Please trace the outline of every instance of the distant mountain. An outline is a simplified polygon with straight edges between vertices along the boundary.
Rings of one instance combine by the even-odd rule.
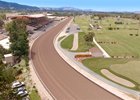
[[[31,6],[23,5],[16,3],[8,2],[2,1],[0,0],[0,9],[4,9],[13,10],[40,10],[40,8]]]
[[[140,14],[140,11],[136,11],[133,13]]]
[[[75,8],[71,7],[64,7],[56,8],[48,7],[44,7],[40,9],[45,10],[60,11],[82,11],[82,9]]]

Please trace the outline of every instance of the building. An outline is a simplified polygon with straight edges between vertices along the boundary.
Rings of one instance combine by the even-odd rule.
[[[4,57],[4,63],[12,65],[14,64],[14,58],[12,54],[5,54]]]
[[[50,23],[52,21],[50,20],[43,14],[34,14],[32,15],[19,15],[8,17],[9,18],[12,20],[17,19],[22,19],[27,20],[27,31],[30,30],[36,30]]]
[[[3,34],[0,34],[0,44],[3,48],[8,49],[10,48],[10,44],[9,37]]]

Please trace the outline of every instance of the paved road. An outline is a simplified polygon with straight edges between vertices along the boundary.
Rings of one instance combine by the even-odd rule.
[[[87,79],[72,68],[59,56],[54,47],[53,42],[54,37],[58,34],[63,27],[69,22],[70,18],[69,19],[61,23],[46,33],[36,40],[31,50],[31,57],[35,66],[36,69],[41,79],[44,83],[49,89],[54,96],[55,96],[57,100],[117,100],[121,99],[117,97],[98,86]]]

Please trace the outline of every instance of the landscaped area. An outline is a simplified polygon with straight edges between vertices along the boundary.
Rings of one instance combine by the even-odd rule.
[[[111,73],[129,81],[135,84],[136,88],[135,86],[133,89],[140,90],[140,82],[139,78],[140,74],[139,75],[140,71],[139,64],[140,66],[139,60],[140,54],[139,49],[140,51],[140,44],[139,39],[140,41],[140,36],[139,29],[140,29],[139,25],[139,21],[134,19],[123,18],[117,17],[105,17],[101,19],[103,20],[99,20],[97,16],[94,18],[90,18],[90,16],[79,16],[75,17],[75,23],[76,23],[80,26],[82,31],[83,31],[83,36],[81,36],[81,38],[87,33],[90,32],[94,32],[96,41],[98,42],[112,58],[108,59],[102,58],[92,58],[83,60],[82,63],[90,69],[99,74],[107,78],[107,77],[102,74],[101,71],[101,70],[106,69],[111,72]],[[80,37],[78,40],[83,42],[79,42],[79,47],[77,51],[86,51],[93,46],[87,48],[87,44],[84,44],[83,40],[80,40]],[[99,29],[93,29],[89,30],[89,24],[91,24],[94,26],[98,25],[97,24],[103,28]],[[114,24],[117,22],[119,22],[119,24]],[[80,36],[80,34],[79,33],[79,38]],[[121,25],[120,23],[121,21]]]
[[[62,39],[61,46],[62,48],[70,50],[72,48],[73,44],[74,35],[72,34],[70,35],[63,40]]]
[[[83,52],[90,51],[88,50],[94,46],[94,45],[85,41],[84,36],[85,36],[85,32],[79,32],[78,36],[79,34],[79,42],[78,40],[79,44],[78,42],[79,45],[77,50],[75,51],[78,52]]]
[[[140,88],[140,84],[139,86],[140,82],[140,61],[130,61],[130,62],[123,64],[115,64],[111,66],[110,65],[110,70],[116,73],[128,78],[131,79],[131,80],[136,82],[138,86],[139,90]]]
[[[119,59],[115,58],[117,59],[112,58],[108,59],[100,58],[89,58],[91,59],[86,59],[82,61],[83,64],[93,71],[103,76],[103,77],[107,77],[105,76],[101,73],[101,72],[102,69],[106,69],[110,71],[112,73],[120,77],[122,77],[122,78],[134,83],[137,86],[132,89],[140,90],[138,89],[140,89],[139,86],[140,83],[139,78],[140,74],[138,73],[140,72],[139,67],[139,63],[140,63],[139,61],[135,61],[135,59]]]
[[[89,24],[92,23],[92,25],[97,25],[97,24],[103,28],[99,30],[94,29],[90,31],[93,31],[95,34],[96,41],[110,54],[108,55],[115,56],[131,56],[136,57],[140,56],[140,51],[139,53],[140,48],[139,43],[140,38],[139,31],[139,21],[137,20],[132,19],[128,19],[120,18],[120,21],[124,23],[122,24],[116,24],[114,23],[118,20],[116,16],[116,18],[111,17],[103,18],[102,20],[98,20],[90,19],[90,16],[79,16],[75,17],[75,23],[79,25],[80,26],[82,31],[86,34],[89,32],[89,28],[90,27]],[[109,30],[108,28],[110,27],[114,29]],[[79,39],[80,43],[84,40],[81,40]],[[80,50],[78,51],[81,51],[81,49],[79,45]],[[82,49],[82,51],[86,51],[84,50]],[[93,22],[97,21],[96,22],[96,23]],[[83,34],[82,38],[84,36]],[[84,45],[86,45],[85,43]]]

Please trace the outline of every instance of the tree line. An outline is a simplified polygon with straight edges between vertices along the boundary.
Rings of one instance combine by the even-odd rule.
[[[9,34],[11,44],[10,46],[10,50],[8,50],[4,49],[1,45],[0,48],[0,100],[17,100],[17,96],[15,94],[14,95],[12,90],[11,88],[11,84],[15,79],[18,74],[19,74],[18,69],[15,68],[3,63],[2,61],[4,54],[11,53],[19,59],[17,60],[25,59],[28,64],[28,52],[29,48],[28,43],[28,34],[26,30],[26,22],[25,20],[17,19],[15,20],[14,20],[6,25],[6,29],[9,33],[8,36]]]

